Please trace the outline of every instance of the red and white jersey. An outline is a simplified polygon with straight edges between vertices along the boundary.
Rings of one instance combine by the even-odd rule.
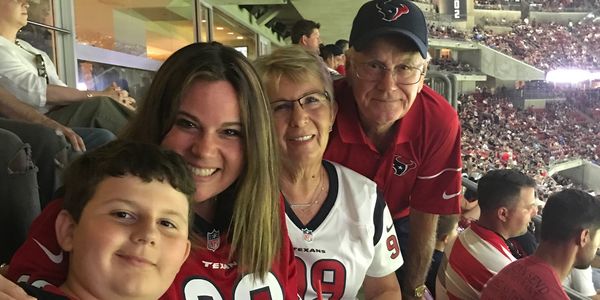
[[[505,241],[500,235],[479,225],[475,221],[471,226],[459,234],[455,240],[446,246],[445,256],[439,270],[436,285],[436,296],[440,299],[479,299],[484,286],[488,281],[491,278],[506,266],[516,260]]]
[[[228,259],[230,246],[224,233],[219,238],[219,243],[213,243],[215,251],[208,250],[205,246],[194,248],[182,266],[173,283],[160,299],[210,299],[251,299],[297,299],[296,270],[293,251],[287,232],[282,209],[282,231],[283,235],[282,248],[279,257],[275,258],[270,272],[263,281],[254,279],[252,275],[239,276],[237,264]],[[14,281],[24,282],[39,287],[48,284],[58,286],[65,281],[68,270],[68,254],[62,251],[57,241],[54,226],[56,218],[62,207],[62,199],[51,202],[33,223],[26,241],[12,258],[7,276]],[[197,228],[199,222],[195,222],[195,231],[204,231],[206,228]]]
[[[288,231],[296,256],[298,280],[298,295],[304,299],[317,299],[317,288],[320,283],[324,299],[355,299],[365,277],[381,277],[391,274],[403,264],[403,260],[398,243],[392,219],[384,200],[378,196],[376,183],[363,176],[338,164],[323,161],[330,183],[330,189],[325,201],[317,214],[308,224],[304,225],[294,213],[290,206],[286,203],[286,210]]]

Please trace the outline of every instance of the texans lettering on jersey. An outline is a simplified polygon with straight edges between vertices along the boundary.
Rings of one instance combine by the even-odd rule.
[[[399,247],[391,216],[383,199],[378,196],[376,184],[362,175],[335,163],[323,161],[330,183],[329,193],[325,201],[313,220],[304,225],[294,213],[290,206],[286,204],[287,225],[296,256],[298,279],[298,295],[304,299],[316,299],[317,295],[315,290],[319,283],[325,299],[355,299],[365,277],[382,277],[392,273],[404,263]]]

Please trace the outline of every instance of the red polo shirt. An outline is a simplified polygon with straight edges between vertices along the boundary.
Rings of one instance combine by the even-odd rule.
[[[459,197],[461,190],[460,126],[456,112],[444,98],[425,85],[407,114],[400,120],[394,143],[384,153],[380,153],[366,135],[359,123],[359,117],[352,90],[347,81],[343,79],[335,82],[335,97],[339,105],[339,109],[336,120],[325,155],[325,159],[340,163],[375,181],[383,193],[393,218],[397,219],[409,215],[409,207],[424,212],[436,214],[456,214],[460,212]]]

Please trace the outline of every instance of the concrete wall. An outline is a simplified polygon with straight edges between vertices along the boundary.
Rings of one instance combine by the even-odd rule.
[[[598,180],[600,177],[600,166],[588,161],[584,161],[582,165],[578,167],[568,169],[558,172],[561,175],[566,177],[570,179],[575,183],[581,185],[585,187],[594,190],[597,194],[600,190],[600,180]]]

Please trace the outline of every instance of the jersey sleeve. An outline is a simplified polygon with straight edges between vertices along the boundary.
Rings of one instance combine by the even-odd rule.
[[[30,231],[26,240],[13,256],[10,263],[7,277],[14,282],[23,282],[38,287],[42,287],[48,284],[58,286],[65,281],[68,270],[68,254],[62,250],[57,241],[55,229],[55,222],[58,215],[62,208],[62,199],[50,202],[40,215],[35,219],[30,228]]]
[[[371,264],[367,270],[366,275],[372,277],[384,277],[395,271],[404,264],[403,258],[401,253],[392,218],[387,206],[383,198],[378,196],[377,202],[375,206],[374,217],[375,232],[374,247],[374,255]]]
[[[425,143],[427,148],[422,167],[419,170],[411,193],[410,202],[410,207],[426,213],[439,214],[456,214],[460,212],[461,176],[462,167],[461,156],[461,141],[460,136],[461,132],[457,114],[454,112],[452,117],[445,127],[435,131],[426,137],[429,142]]]

